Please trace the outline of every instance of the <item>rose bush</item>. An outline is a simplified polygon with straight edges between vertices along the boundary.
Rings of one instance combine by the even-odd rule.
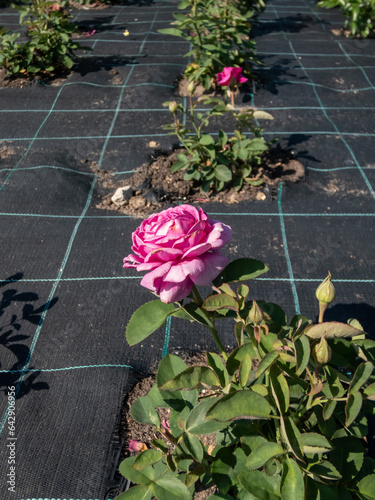
[[[150,216],[145,220],[141,224],[132,235],[133,244],[132,248],[133,254],[129,254],[124,260],[124,268],[135,268],[139,271],[150,271],[142,278],[141,285],[149,289],[158,295],[163,302],[168,303],[179,301],[188,296],[192,290],[194,284],[202,286],[208,285],[222,270],[229,261],[219,250],[231,239],[232,232],[230,227],[218,221],[210,220],[203,210],[189,205],[180,205]]]

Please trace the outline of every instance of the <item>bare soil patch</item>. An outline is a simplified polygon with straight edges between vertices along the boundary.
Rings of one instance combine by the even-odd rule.
[[[25,74],[25,76],[18,77],[7,75],[6,71],[4,67],[0,67],[0,88],[18,88],[29,87],[37,84],[42,82],[49,85],[57,86],[61,85],[71,76],[73,72],[69,70],[61,71],[51,74],[52,73]]]
[[[197,204],[201,205],[208,202],[216,202],[228,204],[233,204],[248,200],[264,201],[273,197],[280,181],[296,182],[303,181],[305,177],[305,169],[302,163],[295,159],[291,153],[275,148],[264,155],[262,165],[254,168],[252,174],[252,178],[263,180],[263,185],[256,187],[246,183],[239,192],[230,187],[218,193],[201,194],[199,187],[193,180],[187,181],[183,180],[184,172],[180,171],[171,174],[171,166],[176,160],[176,155],[182,150],[177,150],[170,154],[161,154],[150,163],[146,163],[136,170],[132,176],[120,182],[115,180],[111,174],[100,170],[96,164],[92,164],[91,168],[99,175],[99,196],[101,201],[97,204],[97,208],[113,210],[137,217],[143,217],[151,213],[165,208],[170,205],[181,203]],[[116,189],[125,186],[130,186],[132,194],[129,200],[119,204],[111,201]]]

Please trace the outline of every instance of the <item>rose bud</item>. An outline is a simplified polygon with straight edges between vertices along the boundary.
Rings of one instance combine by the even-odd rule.
[[[314,345],[312,349],[312,354],[316,362],[320,364],[321,365],[325,364],[329,362],[332,356],[332,351],[326,340],[324,336],[321,338],[320,342]]]
[[[257,304],[255,300],[253,300],[253,305],[249,313],[248,318],[250,321],[256,325],[258,325],[263,321],[264,317],[263,313],[259,306]]]
[[[336,295],[335,287],[334,286],[331,281],[331,274],[329,271],[327,277],[319,286],[316,291],[316,296],[318,300],[320,303],[329,304],[335,299]]]
[[[174,114],[176,113],[178,106],[176,101],[171,101],[169,104],[169,110]]]
[[[194,82],[190,82],[187,88],[188,92],[191,94],[193,94],[195,90],[195,86]]]

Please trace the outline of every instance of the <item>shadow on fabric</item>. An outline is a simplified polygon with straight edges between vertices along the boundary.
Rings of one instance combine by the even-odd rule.
[[[0,324],[0,346],[8,351],[11,359],[13,358],[12,363],[5,373],[0,373],[0,388],[6,393],[8,387],[16,385],[20,379],[23,373],[22,371],[25,365],[29,360],[30,352],[30,348],[27,341],[31,336],[20,331],[26,322],[39,326],[43,320],[42,317],[43,312],[53,307],[59,299],[57,298],[36,308],[32,303],[38,300],[39,296],[33,292],[18,292],[14,285],[22,279],[23,273],[16,273],[5,280],[0,282],[0,288],[3,288],[0,303],[0,317],[2,317]],[[19,399],[27,394],[32,390],[44,390],[49,389],[48,383],[42,382],[38,382],[37,380],[41,372],[37,370],[33,370],[32,366],[27,368],[34,371],[26,374],[16,398]],[[0,369],[5,370],[0,361]],[[20,314],[20,306],[22,306],[22,310]]]

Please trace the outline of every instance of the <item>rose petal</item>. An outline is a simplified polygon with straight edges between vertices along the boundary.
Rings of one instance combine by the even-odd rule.
[[[160,286],[160,299],[162,302],[169,303],[176,302],[185,298],[189,295],[193,287],[193,283],[188,276],[185,280],[179,283],[164,282],[164,280]]]
[[[213,252],[200,256],[200,258],[203,262],[203,268],[202,272],[197,275],[190,275],[192,280],[196,285],[200,286],[204,286],[210,284],[219,274],[226,266],[228,263],[228,258],[223,255],[219,252]]]

